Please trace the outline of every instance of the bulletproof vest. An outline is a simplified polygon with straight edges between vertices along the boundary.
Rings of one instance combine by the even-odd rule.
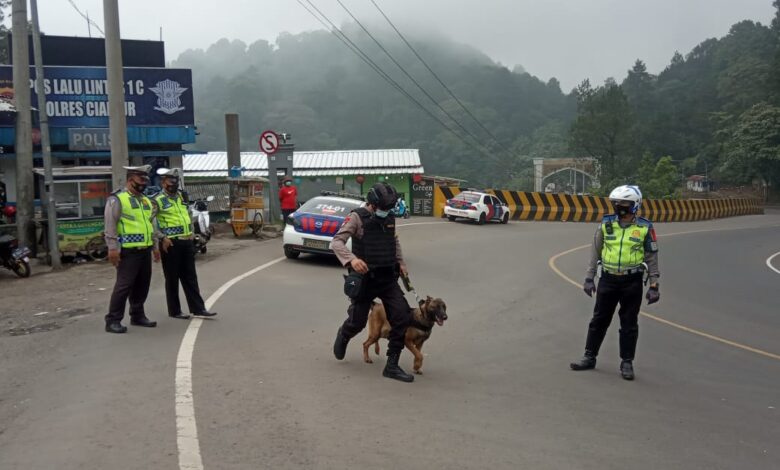
[[[395,223],[394,215],[390,213],[386,218],[382,219],[374,216],[371,212],[364,208],[352,211],[361,218],[364,236],[360,239],[352,239],[352,250],[357,257],[364,260],[371,267],[392,267],[397,263],[396,256]]]

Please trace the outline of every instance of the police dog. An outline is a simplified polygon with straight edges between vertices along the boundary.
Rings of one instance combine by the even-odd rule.
[[[413,319],[405,333],[405,346],[414,356],[414,373],[422,374],[421,370],[423,359],[421,349],[426,340],[430,337],[434,324],[442,326],[447,319],[446,304],[442,299],[428,297],[424,300],[420,300],[418,308],[412,309]],[[373,363],[369,355],[369,348],[373,343],[377,356],[380,352],[379,338],[388,338],[391,327],[388,321],[384,305],[377,303],[373,303],[368,318],[368,338],[363,344],[363,356],[366,363]]]

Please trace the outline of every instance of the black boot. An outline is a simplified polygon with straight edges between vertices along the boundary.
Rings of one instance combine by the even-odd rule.
[[[116,321],[106,323],[105,330],[106,332],[113,333],[121,334],[127,332],[127,327],[123,326],[120,322]]]
[[[342,333],[342,327],[337,332],[336,338],[334,343],[333,350],[334,356],[339,360],[343,360],[345,356],[346,350],[349,340],[349,338],[344,337]]]
[[[586,350],[584,356],[580,361],[576,362],[570,363],[570,368],[573,370],[578,371],[594,369],[596,365],[596,356],[590,351]]]
[[[635,377],[634,372],[633,365],[631,360],[622,360],[620,366],[620,370],[622,378],[626,380],[634,380]]]
[[[383,372],[384,377],[390,378],[405,382],[414,382],[414,376],[405,372],[398,364],[400,353],[395,353],[388,356],[387,362]]]

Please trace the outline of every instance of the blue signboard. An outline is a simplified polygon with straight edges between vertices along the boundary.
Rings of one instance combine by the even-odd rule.
[[[191,70],[158,68],[124,68],[125,112],[128,126],[185,126],[194,124],[192,80]],[[50,66],[44,68],[46,100],[50,127],[108,127],[108,86],[105,67],[58,67]],[[0,66],[0,97],[13,99],[12,66]],[[0,113],[0,127],[14,127],[14,117],[12,113]],[[30,67],[32,102],[33,107],[37,107],[37,97],[35,88],[35,69]]]

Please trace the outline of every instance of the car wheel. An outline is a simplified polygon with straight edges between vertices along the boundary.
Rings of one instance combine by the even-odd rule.
[[[297,259],[301,253],[289,247],[285,246],[284,248],[284,252],[285,256],[289,259]]]
[[[484,225],[486,221],[486,218],[485,213],[481,213],[479,217],[478,224],[479,225]]]
[[[454,222],[456,219],[456,217],[454,216],[447,216],[447,217],[449,221]]]
[[[501,223],[504,224],[508,224],[509,220],[509,215],[507,212],[502,218]]]

